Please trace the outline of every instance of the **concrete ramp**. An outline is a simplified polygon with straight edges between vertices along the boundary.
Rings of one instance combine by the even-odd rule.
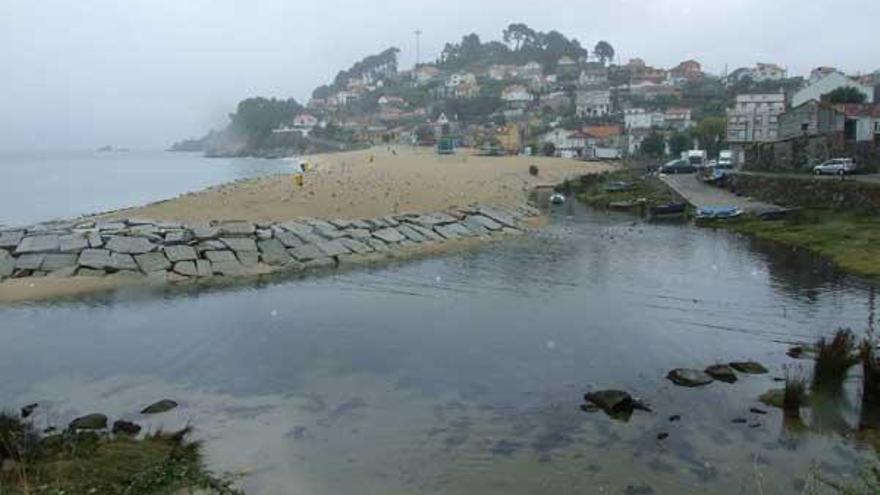
[[[672,188],[688,202],[696,208],[733,206],[742,209],[745,213],[754,214],[764,214],[769,212],[782,211],[786,209],[776,205],[755,200],[748,197],[738,196],[728,191],[705,183],[697,179],[695,174],[676,174],[674,175],[660,175],[661,180]]]

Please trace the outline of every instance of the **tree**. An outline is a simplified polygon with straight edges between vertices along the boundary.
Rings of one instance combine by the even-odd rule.
[[[509,45],[513,44],[512,48],[515,51],[519,51],[523,48],[529,46],[533,46],[537,44],[537,33],[532,29],[523,23],[513,23],[503,30],[502,34],[504,42]]]
[[[231,127],[245,136],[252,137],[265,136],[282,124],[292,121],[296,113],[302,111],[302,107],[293,99],[281,100],[273,98],[269,99],[262,97],[253,97],[240,101],[234,114],[230,114]]]
[[[555,145],[551,142],[545,142],[542,146],[541,151],[544,156],[554,156],[556,151],[556,149]]]
[[[644,138],[639,147],[639,152],[646,156],[658,158],[662,157],[665,153],[665,149],[666,143],[663,135],[657,132],[653,132]]]
[[[671,154],[675,157],[680,156],[682,152],[689,149],[691,145],[691,138],[688,134],[680,132],[675,132],[669,139],[669,146]]]
[[[825,95],[823,98],[824,99],[831,103],[837,104],[856,103],[860,104],[865,102],[867,98],[866,95],[854,87],[840,87]]]
[[[599,41],[594,48],[594,53],[600,60],[603,65],[614,58],[615,53],[614,49],[611,44],[606,41]]]
[[[700,148],[706,150],[710,156],[716,156],[721,149],[726,136],[726,119],[722,117],[706,117],[699,122],[692,132],[693,136],[699,143]]]

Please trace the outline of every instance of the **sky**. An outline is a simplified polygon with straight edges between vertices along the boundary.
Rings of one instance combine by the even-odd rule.
[[[142,149],[163,148],[177,139],[200,136],[209,129],[222,127],[238,101],[249,96],[293,97],[305,103],[314,87],[327,82],[358,59],[393,45],[401,49],[400,68],[410,67],[415,61],[415,29],[421,29],[421,61],[435,60],[444,45],[474,31],[484,40],[500,39],[502,29],[512,22],[523,22],[540,31],[557,30],[591,48],[599,39],[611,42],[622,61],[636,56],[655,66],[668,68],[689,57],[700,61],[708,72],[719,73],[759,61],[780,63],[793,75],[805,75],[813,66],[830,65],[854,74],[880,69],[880,59],[875,27],[880,15],[880,2],[873,0],[444,0],[375,0],[369,1],[305,0],[1,0],[0,27],[0,149],[47,149],[92,148],[107,144]]]

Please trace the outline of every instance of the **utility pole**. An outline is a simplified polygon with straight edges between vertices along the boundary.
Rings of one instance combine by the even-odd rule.
[[[419,29],[417,29],[414,33],[416,37],[416,65],[417,67],[420,63],[420,37],[423,32]]]

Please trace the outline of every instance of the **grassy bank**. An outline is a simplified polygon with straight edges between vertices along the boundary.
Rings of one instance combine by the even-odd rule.
[[[656,177],[652,175],[646,175],[642,169],[626,169],[589,176],[585,176],[580,183],[574,186],[577,197],[580,201],[595,207],[606,208],[612,203],[619,202],[633,202],[643,200],[647,206],[683,201],[681,197]],[[623,190],[608,190],[610,185],[623,182],[631,186]]]
[[[732,221],[715,222],[709,225],[727,228],[734,231],[807,249],[831,260],[843,270],[861,276],[880,279],[880,216],[852,212],[812,209],[806,209],[783,220],[764,221],[750,216]]]
[[[153,433],[139,439],[123,434],[111,435],[105,431],[86,431],[40,432],[29,422],[7,413],[0,414],[0,494],[129,494],[133,495],[202,493],[207,494],[238,494],[227,481],[215,477],[204,468],[199,444],[185,439],[188,429],[173,433]]]

